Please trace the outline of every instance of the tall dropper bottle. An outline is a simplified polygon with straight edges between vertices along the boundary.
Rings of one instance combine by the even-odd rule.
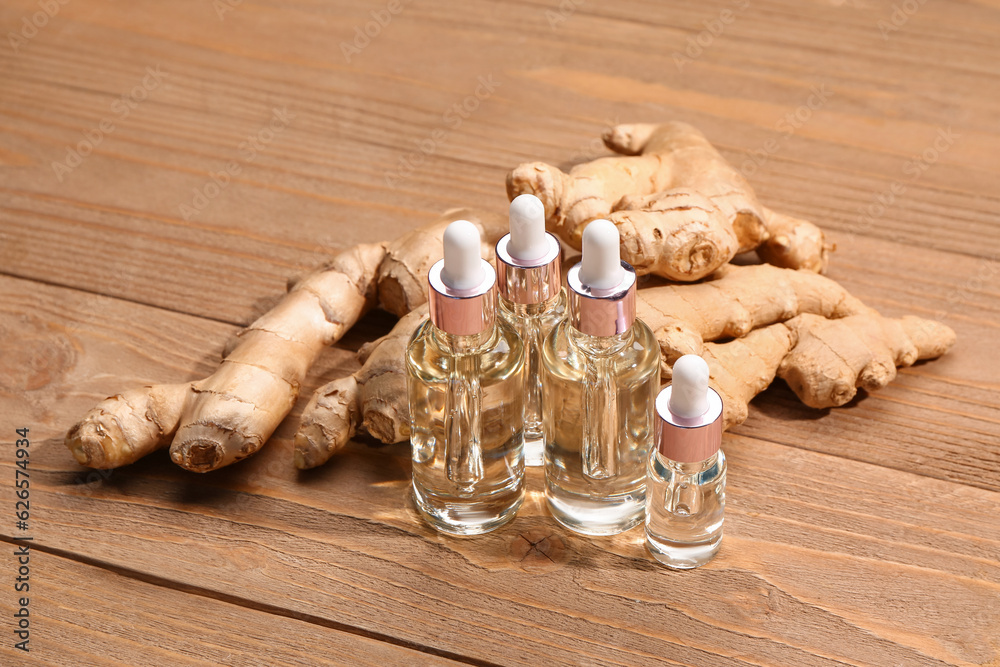
[[[546,498],[553,516],[569,529],[589,535],[607,535],[625,531],[642,521],[645,503],[645,465],[652,434],[653,403],[659,380],[659,348],[649,328],[635,316],[636,271],[620,258],[620,236],[614,224],[606,220],[594,220],[583,231],[581,262],[567,271],[567,318],[555,328],[543,344],[544,435],[546,451]]]
[[[619,234],[616,227],[597,221],[585,229],[583,237],[583,251],[578,276],[580,290],[574,289],[574,318],[581,332],[599,337],[612,335],[630,327],[635,317],[635,273],[625,271],[620,260],[619,245]],[[592,479],[608,479],[617,476],[619,467],[617,421],[617,387],[614,365],[614,354],[594,354],[588,358],[588,379],[585,385],[584,413],[585,417],[582,448],[583,474]]]
[[[540,359],[542,342],[555,325],[563,318],[565,307],[565,293],[561,286],[561,248],[557,239],[545,231],[545,213],[543,203],[532,194],[521,194],[511,202],[509,210],[510,233],[499,240],[496,247],[498,286],[499,315],[519,333],[525,348],[524,392],[525,414],[525,464],[531,466],[542,465],[544,458],[542,423],[544,397],[541,390]]]
[[[481,238],[477,226],[461,219],[448,226],[443,237],[443,259],[432,266],[428,274],[430,319],[415,330],[407,349],[407,370],[413,464],[413,490],[418,510],[431,525],[444,532],[467,535],[490,531],[514,517],[523,497],[523,408],[522,387],[523,347],[520,338],[510,326],[496,318],[496,274],[492,266],[481,258]]]

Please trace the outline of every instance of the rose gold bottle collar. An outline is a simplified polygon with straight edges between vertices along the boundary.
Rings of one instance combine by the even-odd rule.
[[[557,295],[561,286],[561,247],[558,241],[553,235],[546,233],[547,251],[543,256],[535,260],[526,261],[513,258],[508,251],[510,234],[504,236],[496,245],[497,271],[497,279],[499,294],[509,301],[519,304],[531,304],[543,302]]]
[[[582,333],[593,336],[605,337],[624,333],[630,329],[636,319],[636,275],[633,267],[626,262],[621,261],[624,273],[621,283],[614,288],[601,290],[593,289],[583,284],[580,279],[581,264],[577,264],[567,272],[569,321],[572,326]]]
[[[454,335],[475,335],[492,328],[495,322],[496,304],[496,272],[490,263],[482,260],[484,276],[482,283],[477,287],[465,290],[459,290],[448,287],[441,278],[444,261],[439,259],[428,272],[429,291],[428,299],[430,318],[435,326],[446,333]]]
[[[703,415],[692,419],[683,418],[672,413],[669,406],[672,386],[668,386],[660,392],[656,399],[655,405],[657,414],[654,441],[659,452],[666,458],[683,463],[694,463],[707,459],[717,452],[721,446],[723,427],[722,421],[723,403],[719,394],[712,388],[708,389],[708,408]]]

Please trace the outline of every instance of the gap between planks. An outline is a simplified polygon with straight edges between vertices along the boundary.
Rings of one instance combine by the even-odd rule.
[[[408,649],[465,664],[481,667],[502,667],[498,664],[463,655],[441,650],[388,635],[377,633],[310,614],[294,611],[278,606],[204,588],[117,565],[62,549],[33,542],[27,543],[5,534],[0,534],[0,541],[17,546],[28,544],[30,549],[103,570],[151,585],[210,599],[273,615],[300,621]]]
[[[122,302],[152,308],[169,313],[181,315],[242,328],[248,325],[224,319],[212,317],[176,309],[168,306],[106,293],[85,288],[23,275],[13,272],[0,270],[0,277],[7,277],[28,282],[35,283],[58,289],[65,289],[70,291],[112,299]]]

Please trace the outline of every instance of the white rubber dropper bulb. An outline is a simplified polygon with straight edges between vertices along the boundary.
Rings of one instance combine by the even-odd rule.
[[[544,204],[533,194],[521,194],[512,201],[509,208],[510,239],[507,246],[507,251],[513,259],[524,261],[534,260],[543,257],[550,248],[546,238]]]
[[[475,288],[482,284],[485,278],[481,255],[481,239],[479,229],[467,220],[458,220],[453,222],[446,228],[443,238],[444,263],[441,275],[442,282],[451,289],[466,290]]]
[[[690,354],[680,357],[674,364],[672,371],[672,387],[670,395],[669,408],[671,412],[678,417],[689,419],[697,418],[704,414],[709,409],[708,396],[709,368],[704,359],[697,355]]]
[[[582,254],[580,274],[580,281],[586,286],[592,289],[610,289],[619,286],[624,278],[624,270],[621,264],[619,243],[620,239],[617,227],[608,220],[599,219],[590,222],[584,230],[582,238]]]

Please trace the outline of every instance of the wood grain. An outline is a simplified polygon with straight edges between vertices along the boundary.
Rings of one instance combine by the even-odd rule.
[[[28,593],[31,627],[27,653],[13,649],[7,641],[0,650],[6,664],[38,664],[73,667],[81,665],[111,664],[131,667],[168,665],[201,666],[246,666],[263,664],[261,656],[267,655],[267,664],[308,667],[316,665],[369,665],[402,664],[457,665],[452,660],[295,619],[157,585],[135,578],[133,573],[121,574],[36,550],[30,553],[33,583]],[[18,609],[6,597],[0,607],[7,619]]]
[[[1000,356],[1000,227],[997,216],[1000,6],[991,1],[905,4],[888,0],[715,0],[708,2],[409,1],[349,63],[341,50],[388,3],[311,0],[294,4],[244,0],[222,14],[207,0],[67,3],[19,49],[0,43],[0,340],[0,442],[11,443],[13,427],[32,428],[32,522],[39,550],[39,664],[315,664],[343,662],[339,649],[385,664],[690,664],[996,664],[1000,659]],[[960,339],[948,357],[903,370],[891,387],[834,411],[810,411],[779,382],[753,403],[749,421],[725,439],[731,470],[726,542],[718,560],[694,573],[672,573],[652,564],[636,531],[613,539],[583,539],[558,529],[543,509],[538,471],[531,471],[527,506],[510,528],[476,540],[445,539],[420,524],[407,497],[407,447],[355,442],[325,468],[298,474],[289,464],[295,411],[259,456],[220,472],[197,477],[173,466],[163,453],[111,474],[78,469],[60,442],[65,429],[102,397],[140,383],[189,380],[211,372],[227,338],[274,303],[287,281],[355,242],[389,239],[453,206],[505,206],[504,173],[519,162],[539,159],[566,166],[605,153],[595,140],[610,123],[664,119],[695,123],[748,176],[764,204],[820,223],[838,245],[829,275],[886,315],[916,314],[948,322]],[[303,392],[357,367],[351,351],[392,324],[376,313],[322,357]],[[104,121],[115,126],[69,174],[52,168]],[[0,25],[15,33],[40,7],[34,0],[9,0],[0,7]],[[115,111],[150,73],[165,74],[125,116]],[[240,172],[213,192],[212,176],[232,163]],[[14,448],[0,446],[0,475],[10,478]],[[484,89],[468,117],[445,114]],[[262,141],[278,109],[289,121]],[[212,193],[192,214],[196,191]]]
[[[795,4],[754,2],[699,58],[678,70],[673,57],[730,3],[688,8],[637,2],[616,19],[585,5],[551,29],[546,4],[520,5],[516,23],[502,4],[466,3],[409,6],[349,65],[333,46],[351,37],[372,11],[313,3],[291,12],[246,2],[220,22],[207,2],[180,2],[165,11],[149,3],[124,14],[66,5],[55,20],[75,38],[65,45],[43,30],[17,57],[5,52],[0,81],[8,92],[0,102],[8,163],[0,193],[8,251],[0,259],[10,273],[239,323],[252,319],[254,298],[280,290],[285,277],[354,242],[392,237],[452,205],[502,205],[504,172],[522,160],[541,159],[562,164],[603,153],[593,141],[610,122],[675,118],[694,122],[739,165],[763,151],[750,175],[767,204],[812,218],[839,235],[874,237],[995,260],[1000,244],[992,187],[1000,142],[991,132],[996,100],[965,94],[977,76],[996,75],[995,59],[983,59],[972,69],[950,61],[969,56],[967,42],[948,37],[916,64],[907,32],[925,24],[950,35],[977,24],[986,36],[999,20],[987,9],[966,5],[955,11],[923,6],[891,40],[882,40],[877,25],[893,11],[890,3],[871,6],[850,0],[839,7],[811,7],[828,40],[858,47],[835,52],[811,42],[808,31],[783,33],[782,53],[760,41],[793,18]],[[149,66],[160,66],[166,77],[74,171],[59,181],[50,166],[104,119],[116,120],[111,104],[141,82]],[[232,160],[241,163],[243,171],[190,221],[178,209]],[[267,125],[274,107],[287,107],[295,118],[249,162],[244,162],[239,144]],[[412,175],[390,188],[385,179],[437,129],[448,134]],[[932,145],[942,126],[960,135],[915,181],[904,169],[912,157]],[[493,75],[499,86],[456,129],[443,116],[476,91],[479,77]],[[828,85],[829,98],[800,125],[780,124],[808,101],[814,85]],[[878,217],[863,217],[857,209],[873,203],[896,180],[908,188]],[[295,52],[286,54],[254,38],[263,19],[271,35],[297,35]],[[943,69],[932,84],[902,74],[907,66]],[[21,0],[3,8],[10,24],[35,4]],[[81,267],[73,257],[98,256]]]
[[[511,528],[472,541],[439,537],[417,519],[408,496],[409,463],[406,446],[372,447],[355,442],[324,469],[298,474],[290,464],[292,421],[285,423],[261,455],[212,475],[193,475],[173,466],[163,452],[122,470],[104,473],[79,469],[67,455],[56,424],[123,379],[116,371],[85,382],[86,372],[101,356],[145,376],[181,379],[214,363],[198,354],[233,329],[227,325],[127,302],[4,278],[0,310],[10,322],[30,298],[38,331],[55,331],[76,320],[71,345],[81,357],[65,374],[48,378],[41,363],[25,402],[13,404],[16,423],[30,424],[38,439],[32,452],[35,534],[39,544],[114,569],[125,568],[249,607],[279,601],[288,611],[440,652],[507,664],[525,664],[543,654],[557,664],[654,664],[662,655],[683,664],[704,664],[723,659],[768,664],[817,664],[830,660],[856,664],[987,662],[997,650],[990,642],[1000,629],[1000,524],[993,518],[998,493],[928,477],[935,470],[910,462],[913,473],[890,469],[892,455],[873,446],[867,454],[887,465],[873,465],[733,434],[724,444],[732,465],[726,547],[718,561],[695,573],[671,574],[649,561],[637,530],[614,539],[588,540],[561,531],[544,510],[538,471],[529,474],[530,499]],[[847,449],[856,435],[848,431],[828,440]],[[58,395],[68,414],[44,413]],[[4,447],[2,460],[9,476],[13,451]],[[877,396],[892,396],[908,390],[893,386]],[[919,387],[929,380],[918,373],[909,379]]]
[[[78,471],[49,465],[63,460],[55,445],[40,447],[35,477],[36,540],[113,567],[127,567],[253,604],[278,599],[288,610],[458,654],[492,657],[503,664],[529,664],[542,655],[559,664],[578,664],[590,657],[598,664],[655,664],[661,656],[689,665],[728,659],[739,664],[818,664],[826,660],[858,664],[986,662],[996,654],[991,642],[1000,630],[1000,530],[993,519],[998,494],[787,447],[727,435],[725,447],[732,464],[726,545],[717,561],[693,573],[671,573],[651,563],[637,530],[613,539],[591,540],[565,534],[542,509],[538,471],[529,474],[530,501],[511,527],[476,541],[439,537],[419,522],[408,498],[408,456],[404,445],[375,451],[355,444],[330,467],[299,477],[287,466],[288,447],[273,448],[245,465],[205,479],[171,469],[163,456],[82,484]],[[524,563],[522,541],[543,535],[560,545],[546,571]]]

